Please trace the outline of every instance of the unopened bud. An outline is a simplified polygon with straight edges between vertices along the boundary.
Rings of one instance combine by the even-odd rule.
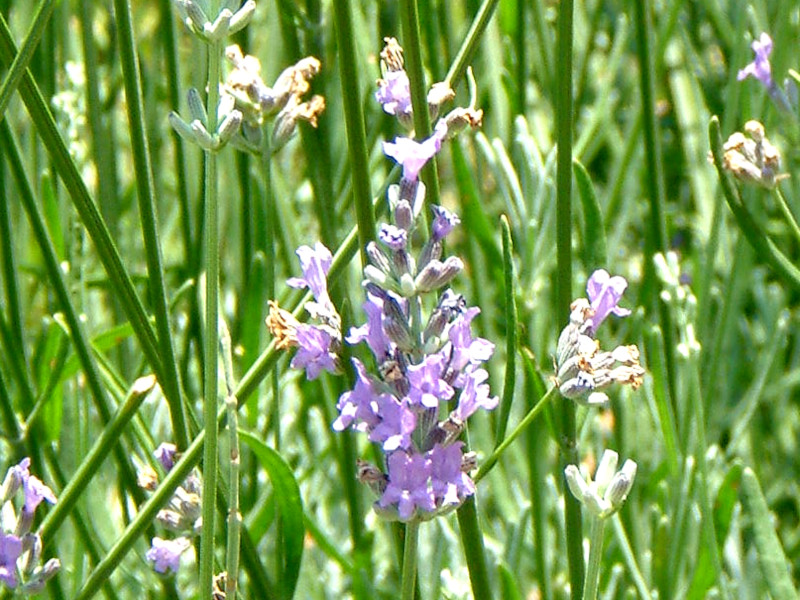
[[[463,269],[464,265],[462,259],[452,256],[447,258],[444,262],[437,260],[433,260],[428,263],[415,279],[415,286],[419,292],[429,292],[440,288],[452,281]]]

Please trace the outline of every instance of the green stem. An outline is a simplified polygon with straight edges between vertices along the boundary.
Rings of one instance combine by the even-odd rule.
[[[484,541],[478,518],[475,496],[473,495],[464,502],[457,512],[457,516],[461,535],[462,544],[468,569],[473,598],[480,598],[484,600],[491,600],[492,596],[484,547]]]
[[[498,417],[496,440],[502,440],[505,435],[514,395],[516,375],[517,328],[518,316],[515,298],[513,254],[513,247],[510,224],[507,218],[504,214],[501,218],[503,253],[506,329],[506,361],[503,394]]]
[[[155,201],[155,186],[146,131],[141,83],[133,31],[130,0],[114,0],[115,12],[118,24],[119,44],[122,63],[134,166],[137,182],[137,192],[147,264],[152,305],[154,310],[159,347],[165,378],[160,382],[167,400],[176,444],[182,451],[188,444],[188,434],[181,395],[177,364],[172,340],[167,303],[167,297],[159,238]]]
[[[217,451],[218,361],[218,301],[219,267],[217,158],[213,152],[206,152],[205,187],[205,263],[206,269],[205,312],[203,424],[204,428],[202,510],[203,525],[200,548],[200,596],[206,598],[211,597],[213,586],[215,516],[215,505],[217,489]],[[207,129],[214,136],[217,128],[217,107],[219,100],[221,45],[217,40],[208,43],[208,74]],[[215,14],[216,2],[212,2],[210,14]]]
[[[793,236],[796,242],[800,243],[800,228],[784,196],[779,187],[775,186],[774,191],[778,202],[778,206],[787,224],[790,228]]]
[[[560,63],[557,73],[557,146],[556,203],[557,285],[557,313],[559,322],[567,322],[572,299],[572,240],[571,235],[572,213],[571,187],[572,177],[572,140],[573,92],[572,88],[573,0],[563,0],[559,5],[557,24],[557,53]],[[576,591],[583,588],[584,573],[581,506],[577,499],[569,493],[565,493],[565,522],[567,553],[571,588]],[[568,464],[578,464],[575,416],[575,404],[569,400],[560,404],[560,432],[559,436],[560,456],[559,475],[563,481],[563,467]]]
[[[618,513],[612,516],[613,527],[616,538],[621,550],[630,575],[641,598],[646,599],[650,598],[651,594],[647,584],[637,562],[635,554],[632,549],[621,520]]]
[[[418,548],[418,536],[420,523],[416,519],[406,523],[405,530],[405,536],[403,556],[401,594],[401,600],[414,600],[415,594],[415,590]]]
[[[466,36],[445,78],[445,82],[451,87],[455,87],[463,77],[470,62],[474,55],[481,37],[486,29],[493,14],[500,0],[484,0],[471,24]]]
[[[605,520],[599,517],[591,516],[590,550],[587,571],[584,583],[582,600],[596,600],[598,587],[603,546]]]
[[[553,387],[546,393],[526,415],[510,434],[499,444],[488,458],[484,462],[473,479],[475,483],[481,480],[493,467],[502,454],[518,436],[522,434],[525,430],[545,407],[550,400],[557,395],[558,388]]]
[[[362,265],[368,264],[365,248],[368,243],[377,238],[369,175],[368,153],[360,89],[358,67],[356,59],[355,40],[352,21],[351,0],[337,0],[333,5],[336,34],[339,50],[339,63],[343,102],[355,208]]]
[[[430,115],[427,99],[427,89],[422,61],[422,46],[419,23],[417,0],[402,0],[401,5],[401,18],[404,37],[403,44],[405,59],[405,66],[409,80],[415,131],[415,136],[419,139],[427,138],[432,132]],[[436,205],[440,204],[438,175],[435,156],[426,164],[422,172],[423,180],[426,186],[426,203]]]
[[[20,82],[31,60],[55,6],[55,2],[51,0],[41,0],[19,52],[15,58],[0,88],[0,120],[3,120],[9,101]]]

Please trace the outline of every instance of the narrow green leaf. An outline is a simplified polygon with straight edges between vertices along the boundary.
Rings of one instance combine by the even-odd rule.
[[[579,161],[575,160],[573,164],[573,171],[583,211],[584,219],[583,259],[586,272],[591,272],[598,268],[607,266],[607,244],[602,212],[590,177],[586,169]]]
[[[523,596],[519,587],[516,576],[504,563],[498,564],[498,571],[500,576],[502,595],[503,598],[507,600],[522,600]]]
[[[275,491],[274,497],[277,502],[283,527],[283,554],[285,558],[284,571],[279,577],[283,590],[283,598],[288,599],[293,596],[297,582],[302,558],[305,529],[303,522],[303,507],[299,487],[289,467],[280,455],[257,438],[253,434],[239,430],[240,439],[250,447],[267,473]]]
[[[755,473],[749,468],[745,468],[742,473],[742,502],[744,509],[751,517],[754,535],[754,539],[763,576],[773,600],[796,600],[798,596],[791,581],[789,566],[782,546],[774,527],[769,509]]]

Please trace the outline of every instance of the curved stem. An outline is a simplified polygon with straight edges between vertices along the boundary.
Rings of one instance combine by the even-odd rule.
[[[778,206],[786,222],[790,228],[795,241],[800,242],[800,228],[784,196],[779,187],[775,186],[774,191],[778,202]]]
[[[419,521],[413,520],[406,524],[405,529],[405,537],[403,557],[402,573],[401,596],[402,600],[414,600],[416,585],[415,587],[416,577],[418,536],[419,530]]]

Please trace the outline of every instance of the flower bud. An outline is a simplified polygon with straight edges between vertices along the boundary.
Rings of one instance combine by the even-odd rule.
[[[415,279],[415,284],[418,291],[423,293],[435,290],[440,288],[452,281],[463,269],[464,265],[460,258],[451,256],[443,262],[436,260],[430,261]]]
[[[626,499],[633,485],[637,469],[637,464],[633,461],[629,459],[625,461],[622,469],[614,475],[605,492],[604,498],[611,506],[614,511],[619,509]]]

